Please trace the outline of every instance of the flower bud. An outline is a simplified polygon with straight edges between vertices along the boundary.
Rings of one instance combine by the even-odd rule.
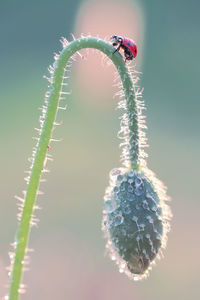
[[[110,185],[106,190],[104,206],[103,229],[108,239],[107,247],[110,251],[111,259],[115,260],[119,266],[120,272],[124,272],[132,278],[137,280],[147,275],[150,268],[161,248],[165,246],[166,234],[169,228],[167,220],[169,219],[170,215],[168,207],[164,202],[167,198],[166,194],[161,182],[157,180],[152,172],[146,169],[147,172],[135,170],[122,169],[113,169],[110,174]]]

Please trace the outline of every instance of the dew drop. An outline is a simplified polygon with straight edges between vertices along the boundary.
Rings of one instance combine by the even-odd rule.
[[[120,191],[123,192],[125,191],[125,185],[123,183],[120,188]]]
[[[115,168],[111,170],[109,176],[110,174],[110,178],[112,181],[116,181],[116,178],[121,174],[121,170],[117,168]]]
[[[104,202],[104,208],[108,214],[113,212],[117,207],[117,205],[116,201],[112,200],[108,200]]]
[[[124,203],[122,206],[123,213],[126,214],[130,214],[131,210],[131,208],[129,204],[128,203]]]
[[[124,219],[124,217],[120,214],[116,214],[113,219],[113,225],[116,226],[121,225],[123,223]]]
[[[119,191],[119,187],[117,186],[115,186],[113,190],[114,193],[117,193]]]
[[[133,192],[133,188],[130,184],[128,187],[128,192],[131,192],[129,193]]]
[[[134,193],[137,195],[135,196],[140,196],[144,193],[145,189],[144,191],[144,185],[139,185],[141,186],[137,186],[134,191]]]
[[[135,182],[135,186],[138,187],[142,185],[143,183],[142,179],[140,177],[136,177]]]
[[[130,179],[131,178],[134,177],[134,172],[135,171],[131,170],[128,175]]]
[[[138,196],[142,195],[145,191],[143,180],[139,177],[136,177],[134,185],[135,186],[135,190],[134,191],[137,196]]]

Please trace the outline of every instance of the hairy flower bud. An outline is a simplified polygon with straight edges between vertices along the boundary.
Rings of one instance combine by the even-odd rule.
[[[135,280],[140,279],[146,275],[151,267],[152,263],[162,247],[165,245],[166,235],[168,228],[167,215],[169,218],[169,212],[168,208],[164,202],[166,198],[161,182],[156,179],[153,174],[149,170],[150,176],[141,171],[133,170],[128,171],[122,168],[120,169],[113,169],[110,174],[110,185],[106,191],[104,206],[103,229],[108,238],[108,242],[107,247],[110,249],[111,259],[116,260],[121,272],[124,272]]]

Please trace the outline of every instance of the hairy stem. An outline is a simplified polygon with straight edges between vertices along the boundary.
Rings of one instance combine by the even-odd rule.
[[[135,91],[132,79],[121,55],[117,52],[113,54],[114,49],[112,45],[102,40],[95,38],[89,37],[75,40],[64,47],[53,66],[53,72],[49,89],[48,101],[44,119],[41,128],[40,136],[36,146],[36,151],[34,157],[27,189],[25,196],[23,209],[18,229],[16,234],[14,259],[11,277],[10,287],[9,300],[18,300],[23,270],[24,259],[28,242],[29,234],[35,202],[40,181],[41,174],[44,166],[44,161],[46,156],[52,133],[53,125],[55,121],[61,93],[62,89],[62,85],[65,68],[70,58],[78,51],[84,48],[92,48],[100,50],[110,58],[116,67],[121,79],[128,110],[127,114],[129,119],[128,125],[130,140],[134,139],[135,142],[129,144],[129,166],[133,168],[137,168],[138,164],[139,151],[138,138],[138,132],[137,113],[135,97]]]

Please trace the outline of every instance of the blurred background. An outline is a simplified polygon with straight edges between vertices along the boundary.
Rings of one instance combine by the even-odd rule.
[[[57,120],[64,122],[54,133],[54,138],[62,138],[61,142],[51,144],[51,153],[56,160],[47,164],[51,171],[46,177],[48,182],[41,185],[41,190],[46,193],[39,197],[37,203],[43,208],[36,213],[40,220],[38,228],[32,229],[29,247],[35,250],[31,255],[30,271],[25,273],[24,282],[27,286],[27,293],[20,298],[31,300],[76,299],[117,300],[121,299],[148,300],[168,299],[175,300],[198,299],[200,295],[199,284],[200,253],[199,216],[199,136],[200,124],[199,119],[200,107],[199,94],[200,60],[199,18],[200,4],[199,0],[171,0],[167,1],[153,0],[109,0],[96,1],[42,0],[28,1],[0,0],[0,135],[1,139],[0,172],[0,297],[4,296],[7,291],[8,278],[6,268],[9,264],[8,252],[12,249],[9,245],[13,242],[17,224],[16,218],[17,210],[14,195],[22,195],[21,191],[25,188],[24,172],[29,166],[27,159],[31,154],[34,143],[32,137],[36,135],[33,127],[38,127],[39,112],[38,107],[42,106],[47,83],[43,76],[48,74],[47,68],[53,61],[54,53],[62,49],[59,40],[63,36],[72,41],[71,32],[78,38],[81,33],[93,35],[108,39],[113,34],[123,35],[132,38],[138,45],[137,70],[142,72],[140,84],[144,89],[148,130],[147,134],[150,146],[149,151],[148,165],[168,187],[168,193],[172,199],[171,205],[174,217],[167,247],[164,253],[164,258],[153,269],[148,279],[140,282],[132,282],[124,275],[119,273],[117,268],[105,253],[105,242],[101,229],[101,223],[104,191],[108,183],[108,174],[111,169],[119,166],[119,142],[116,136],[119,129],[119,119],[120,111],[116,110],[118,98],[113,96],[118,90],[113,86],[114,68],[108,65],[95,50],[84,53],[85,59],[78,59],[72,66],[69,88],[72,93],[67,99],[68,108],[66,112],[59,112]]]

